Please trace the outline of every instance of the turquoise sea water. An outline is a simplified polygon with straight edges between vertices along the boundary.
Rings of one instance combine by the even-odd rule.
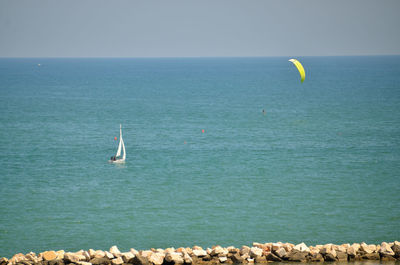
[[[297,71],[286,57],[258,58],[114,59],[0,59],[0,255],[9,257],[18,252],[53,250],[106,249],[115,244],[122,250],[201,245],[206,248],[216,244],[238,247],[256,242],[287,242],[312,244],[356,242],[378,243],[400,239],[400,56],[374,57],[299,57],[306,70],[306,80],[302,85]],[[120,122],[127,151],[127,162],[123,165],[108,164],[107,159],[116,153]]]

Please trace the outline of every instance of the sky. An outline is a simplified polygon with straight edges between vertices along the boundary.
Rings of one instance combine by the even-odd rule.
[[[264,0],[80,0],[0,0],[0,57],[171,57],[268,56],[324,56],[347,55],[385,55],[400,54],[400,0],[394,0]]]

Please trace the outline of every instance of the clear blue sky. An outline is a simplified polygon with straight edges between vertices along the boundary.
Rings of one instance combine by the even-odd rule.
[[[317,0],[142,0],[59,0],[0,0],[0,57],[186,57],[209,56],[296,56],[319,55],[355,55],[400,54],[400,0],[337,0],[333,1]]]

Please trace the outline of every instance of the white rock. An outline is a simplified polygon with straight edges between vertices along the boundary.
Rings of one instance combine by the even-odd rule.
[[[134,254],[135,256],[139,254],[139,253],[136,249],[132,248],[131,247],[130,252]]]
[[[175,252],[175,248],[166,248],[164,251],[164,253],[174,253]]]
[[[206,251],[208,255],[210,255],[212,251],[212,249],[211,248],[207,248]]]
[[[246,246],[242,246],[240,250],[240,255],[249,254],[250,252],[250,247]]]
[[[151,256],[154,252],[150,250],[143,250],[145,251],[141,251],[140,254],[141,256],[147,258]]]
[[[63,260],[61,259],[65,259],[64,258],[65,251],[63,250],[58,250],[60,251],[56,251],[56,259]]]
[[[29,252],[31,253],[27,253],[25,256],[25,260],[34,262],[38,262],[37,261],[35,261],[39,259],[37,258],[35,253],[33,252]],[[0,264],[4,263],[0,261]]]
[[[257,247],[253,247],[251,248],[250,249],[250,253],[249,253],[251,258],[254,258],[262,256],[263,250]]]
[[[81,255],[75,253],[67,252],[64,255],[64,259],[67,260],[72,263],[78,263],[76,262],[80,261],[80,257]]]
[[[368,254],[373,253],[374,251],[370,246],[363,242],[362,244],[361,242],[360,249]]]
[[[183,257],[184,263],[189,264],[190,264],[194,261],[192,259],[186,251],[183,255]]]
[[[392,256],[396,254],[394,252],[388,243],[384,242],[382,242],[380,249],[380,251],[379,252],[386,255],[390,255]]]
[[[121,256],[124,262],[124,263],[128,263],[129,261],[135,257],[135,255],[133,253],[129,252],[123,252],[125,253],[121,253]]]
[[[19,254],[15,254],[9,261],[10,263],[15,264],[26,260],[25,255],[21,253],[17,253]],[[42,255],[42,253],[39,254]]]
[[[174,252],[168,252],[165,256],[165,260],[168,262],[174,262],[176,264],[183,264],[184,262],[183,258],[181,254],[182,253]]]
[[[155,265],[161,265],[163,263],[165,255],[163,252],[156,252],[154,253],[153,253],[149,256],[148,257],[149,262],[153,263]]]
[[[197,256],[198,257],[203,257],[207,255],[207,252],[205,250],[201,249],[202,250],[198,249],[194,249],[193,251],[193,255]]]
[[[301,252],[310,252],[310,250],[304,242],[303,242],[299,244],[294,247],[293,249],[297,250]]]
[[[355,256],[357,253],[358,248],[357,247],[357,251],[354,246],[349,246],[351,247],[347,248],[346,253],[351,256]]]
[[[279,257],[281,258],[285,256],[287,253],[285,249],[285,248],[282,247],[275,251],[275,252],[278,256]]]
[[[219,260],[222,264],[223,263],[227,261],[227,257],[225,256],[221,256],[220,258],[219,256]]]
[[[88,252],[90,256],[91,259],[94,258],[95,254],[96,251],[93,249],[89,249]]]
[[[228,250],[221,247],[221,246],[217,246],[213,248],[210,254],[211,256],[222,255],[226,255],[230,252]]]
[[[282,243],[272,243],[271,248],[273,251],[277,251],[278,250],[282,247]]]
[[[123,257],[117,257],[119,258],[112,259],[111,262],[113,265],[120,265],[124,263],[123,259],[121,258]]]
[[[324,245],[320,250],[320,253],[323,254],[330,254],[334,257],[337,257],[337,254],[333,246],[333,244],[328,244]]]
[[[94,253],[93,257],[96,258],[104,258],[106,255],[104,251],[100,250],[96,250]],[[90,256],[92,256],[91,254]]]
[[[112,246],[109,251],[112,255],[113,254],[114,257],[120,257],[121,255],[121,253],[117,246]]]
[[[110,252],[106,251],[104,251],[105,255],[106,258],[110,260],[113,259],[114,259],[114,257]]]

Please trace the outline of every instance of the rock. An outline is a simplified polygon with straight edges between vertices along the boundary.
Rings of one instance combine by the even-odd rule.
[[[384,242],[382,242],[381,245],[379,252],[380,253],[383,255],[388,256],[394,256],[395,254],[391,247],[388,243]]]
[[[107,265],[111,264],[111,261],[109,259],[105,258],[94,258],[89,261],[89,262],[93,264],[94,265]]]
[[[228,254],[228,250],[223,248],[220,246],[215,246],[212,250],[210,254],[212,256],[226,256]]]
[[[257,247],[252,247],[251,249],[250,247],[250,252],[249,254],[251,258],[261,257],[263,253],[263,250]]]
[[[197,257],[203,257],[207,255],[207,252],[205,250],[201,249],[194,249],[193,251],[193,255],[195,255]]]
[[[367,245],[367,244],[363,242],[363,243],[360,244],[360,250],[366,253],[366,254],[370,254],[374,252],[375,249],[372,248],[371,245]]]
[[[139,254],[139,253],[136,249],[132,248],[131,247],[130,252],[134,254],[135,256]]]
[[[90,257],[90,259],[94,258],[95,254],[96,251],[94,249],[90,249],[89,248],[88,253]]]
[[[381,254],[380,260],[383,261],[396,261],[396,258],[394,256]]]
[[[164,253],[160,252],[155,252],[148,256],[148,261],[154,264],[155,265],[159,265],[163,264],[164,259],[165,255]]]
[[[192,264],[193,262],[192,258],[191,258],[187,252],[185,251],[183,254],[183,259],[185,264]]]
[[[271,261],[279,262],[283,261],[282,258],[281,258],[274,254],[270,252],[266,255],[266,260]],[[286,255],[286,250],[285,253]]]
[[[283,245],[282,243],[272,243],[271,246],[270,251],[275,251],[275,252],[284,246]]]
[[[335,261],[337,260],[336,255],[335,255],[332,253],[327,253],[323,255],[325,261]]]
[[[117,257],[119,258],[115,258],[111,260],[111,264],[114,265],[120,265],[124,263],[124,261],[122,257]]]
[[[143,257],[147,258],[151,256],[154,252],[149,250],[143,250],[145,251],[140,251],[140,255]]]
[[[239,252],[239,249],[234,247],[235,246],[231,246],[227,247],[228,252],[234,254]]]
[[[92,263],[83,261],[80,261],[76,264],[79,265],[92,265]]]
[[[0,265],[4,265],[8,263],[9,261],[7,258],[3,257],[0,259]]]
[[[46,252],[42,252],[41,255],[43,258],[43,260],[48,261],[52,260],[57,258],[57,255],[55,251],[44,251]]]
[[[211,261],[212,258],[211,257],[208,253],[206,256],[202,257],[202,260],[205,261]]]
[[[367,253],[361,256],[362,259],[369,260],[380,260],[380,256],[379,253],[375,252],[373,253]]]
[[[63,260],[64,258],[65,251],[64,250],[60,250],[56,252],[56,259],[59,260]]]
[[[287,253],[285,249],[285,248],[282,247],[280,248],[275,251],[274,251],[277,256],[281,258],[282,258],[287,255]],[[268,260],[268,257],[267,258]]]
[[[80,255],[79,255],[75,253],[68,252],[64,254],[64,260],[68,263],[77,263],[80,259]]]
[[[164,253],[174,253],[175,252],[175,248],[166,248],[164,251]]]
[[[19,265],[32,265],[32,263],[26,260],[23,260],[18,263],[16,264]]]
[[[35,253],[31,252],[29,254],[28,252],[25,256],[25,260],[26,260],[32,263],[38,263],[39,261],[39,260]],[[1,265],[1,261],[0,263]]]
[[[250,258],[248,258],[246,259],[248,263],[254,263],[254,259]]]
[[[288,255],[288,259],[289,261],[302,262],[306,262],[307,260],[307,258],[306,258],[308,254],[307,252],[302,252],[293,249]]]
[[[287,243],[283,244],[283,246],[287,253],[291,252],[294,246],[294,245],[290,243]]]
[[[310,255],[320,254],[318,253],[320,253],[320,249],[312,246],[309,247],[310,251]]]
[[[64,261],[59,259],[56,259],[52,260],[48,261],[48,263],[46,264],[51,265],[64,265]]]
[[[13,264],[15,264],[20,262],[26,260],[25,255],[21,253],[17,253],[19,254],[16,254],[11,258],[9,262]]]
[[[150,263],[146,257],[144,257],[139,253],[136,255],[135,256],[131,262],[134,265],[150,265]]]
[[[102,258],[106,257],[106,255],[105,251],[100,250],[96,250],[93,255],[93,257],[89,252],[89,257],[92,258]],[[114,255],[113,256],[114,258]]]
[[[324,262],[324,258],[323,258],[322,254],[315,252],[312,254],[311,255],[311,251],[310,253],[309,260],[312,262]]]
[[[246,254],[249,254],[250,252],[250,248],[247,246],[242,246],[242,248],[240,250],[240,255],[244,256],[242,255]]]
[[[297,250],[301,252],[310,252],[310,250],[304,242],[303,242],[299,244],[294,247],[293,249]]]
[[[120,257],[121,255],[121,253],[117,246],[112,246],[109,251],[114,257]]]
[[[109,251],[108,253],[108,251],[104,251],[105,256],[104,257],[110,260],[115,258],[114,257]],[[132,251],[131,253],[133,254]]]
[[[400,244],[396,244],[397,241],[396,241],[391,248],[392,248],[392,250],[394,253],[395,258],[400,258]]]
[[[218,258],[220,263],[223,263],[227,261],[227,257],[226,256],[222,256]]]
[[[332,244],[327,244],[320,248],[320,252],[324,257],[325,260],[330,261],[335,261],[337,256],[337,254]]]
[[[169,262],[173,262],[175,264],[183,264],[184,262],[183,258],[181,254],[176,252],[168,252],[165,256],[165,261]]]
[[[355,257],[359,248],[358,247],[354,247],[353,245],[348,248],[347,249],[346,253],[350,256],[353,257]]]
[[[258,256],[254,259],[255,263],[259,264],[262,263],[266,263],[268,262],[266,257],[264,256]]]
[[[239,253],[235,253],[235,254],[231,256],[232,261],[235,263],[239,264],[243,263],[245,259],[241,257]]]
[[[125,253],[121,253],[121,257],[124,263],[131,263],[130,261],[136,256],[133,253],[129,252],[123,252]]]
[[[339,251],[336,251],[337,255],[337,260],[340,261],[346,261],[348,260],[348,256],[346,252],[341,251],[337,250]]]

